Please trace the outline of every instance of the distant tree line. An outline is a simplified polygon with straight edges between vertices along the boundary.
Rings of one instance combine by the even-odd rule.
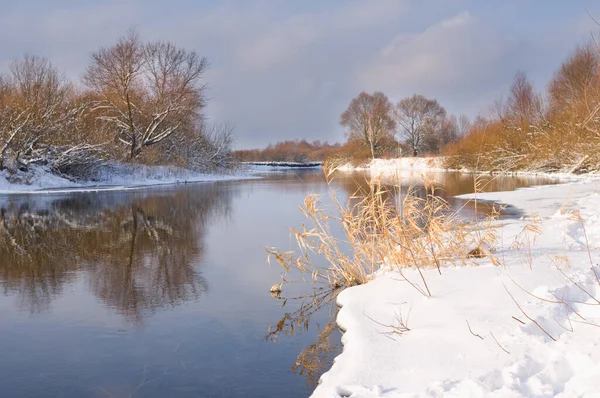
[[[435,100],[417,94],[402,99],[394,105],[383,92],[375,92],[371,94],[362,92],[351,101],[348,107],[341,115],[340,124],[346,128],[347,142],[343,149],[342,154],[359,161],[368,158],[391,156],[420,156],[426,154],[437,154],[446,146],[457,141],[469,127],[469,120],[464,114],[457,118],[453,115],[448,115],[445,109]]]
[[[239,150],[233,152],[232,154],[235,159],[242,162],[250,162],[254,161],[267,162],[300,162],[323,161],[339,150],[341,144],[330,144],[327,142],[315,141],[309,142],[306,140],[287,140],[271,144],[263,149]]]
[[[524,72],[517,72],[506,99],[500,99],[491,107],[487,115],[478,117],[463,139],[444,150],[448,167],[498,171],[531,170],[551,172],[568,172],[579,173],[600,171],[600,53],[596,42],[592,41],[576,48],[562,64],[546,87],[545,93],[537,93]]]
[[[229,160],[234,130],[226,124],[209,125],[202,116],[206,103],[204,75],[208,67],[207,59],[169,42],[143,42],[135,32],[131,32],[110,46],[101,48],[92,54],[87,70],[79,85],[72,83],[46,58],[28,55],[13,61],[8,71],[0,74],[0,171],[26,171],[35,164],[44,166],[53,172],[74,178],[87,178],[101,165],[109,161],[125,161],[155,164],[169,164],[202,169],[210,169],[224,165]]]

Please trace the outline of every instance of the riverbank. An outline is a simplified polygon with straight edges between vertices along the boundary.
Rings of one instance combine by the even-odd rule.
[[[593,175],[587,174],[583,175],[570,173],[550,173],[533,170],[498,172],[494,173],[464,169],[459,170],[446,168],[444,157],[439,156],[437,157],[410,157],[387,159],[373,159],[367,164],[359,166],[354,166],[348,163],[336,169],[343,172],[364,171],[369,171],[373,177],[393,178],[408,173],[424,173],[453,171],[466,173],[525,176],[540,176],[557,177],[565,179],[579,179],[588,177]]]
[[[133,189],[157,185],[165,185],[228,180],[247,178],[253,178],[248,170],[238,170],[209,174],[172,166],[152,166],[114,163],[104,168],[93,180],[85,181],[74,181],[51,173],[40,167],[34,168],[28,172],[10,175],[6,172],[0,173],[0,195],[31,193],[55,192],[114,190]]]
[[[596,396],[600,374],[600,283],[591,268],[599,275],[600,243],[600,181],[588,180],[558,185],[521,189],[514,192],[478,193],[478,199],[498,201],[523,209],[528,215],[519,220],[508,220],[499,225],[500,240],[494,254],[500,265],[493,265],[489,260],[479,259],[477,266],[444,267],[440,276],[436,269],[423,272],[434,297],[426,298],[403,279],[418,280],[416,270],[405,271],[403,276],[393,271],[379,271],[373,280],[364,285],[350,288],[340,294],[338,324],[345,332],[343,338],[344,350],[323,378],[312,396],[377,397],[551,397]]]
[[[11,174],[5,171],[0,173],[0,195],[41,193],[50,192],[55,193],[59,192],[121,190],[139,189],[153,186],[234,180],[257,178],[262,174],[275,171],[310,169],[321,167],[321,163],[308,165],[292,164],[243,164],[231,169],[225,169],[211,173],[204,173],[179,167],[169,166],[153,166],[134,164],[111,163],[105,166],[97,174],[93,180],[85,181],[75,181],[50,173],[42,167],[35,167],[26,173],[22,172]]]

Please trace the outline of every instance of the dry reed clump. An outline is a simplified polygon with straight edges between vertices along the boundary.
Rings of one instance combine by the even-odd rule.
[[[287,271],[294,269],[311,276],[313,282],[323,281],[334,287],[346,287],[365,283],[375,271],[384,266],[399,271],[406,281],[426,296],[432,296],[421,270],[434,267],[441,273],[442,266],[448,264],[464,264],[476,257],[489,257],[496,263],[491,253],[496,241],[496,234],[491,222],[497,213],[483,222],[467,222],[459,218],[457,212],[450,212],[448,202],[436,195],[433,183],[425,182],[425,192],[412,187],[402,192],[400,181],[387,185],[378,178],[370,182],[368,190],[352,195],[347,204],[342,204],[332,190],[331,197],[337,215],[331,215],[321,208],[318,195],[308,195],[300,208],[313,227],[302,225],[301,229],[292,229],[299,247],[298,254],[292,251],[280,252],[273,248],[267,248],[267,252]],[[411,281],[402,274],[404,268],[414,268],[418,271],[419,281]],[[335,227],[341,227],[343,238],[337,238],[331,229]],[[326,169],[326,175],[329,179],[333,171]],[[324,266],[317,262],[319,258],[326,261]]]

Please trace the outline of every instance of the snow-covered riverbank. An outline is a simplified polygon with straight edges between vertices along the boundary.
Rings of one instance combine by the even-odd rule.
[[[338,170],[343,172],[364,171],[368,171],[374,177],[392,178],[405,176],[409,173],[414,174],[430,173],[451,171],[455,172],[474,173],[473,171],[464,169],[462,170],[455,170],[444,168],[444,157],[404,157],[406,158],[382,159],[372,159],[368,164],[361,166],[354,166],[348,163],[338,168]],[[583,176],[570,173],[550,173],[533,170],[524,170],[498,173],[493,174],[521,176],[546,176],[556,178],[571,179],[579,179]],[[490,174],[486,172],[476,172],[479,174]]]
[[[478,199],[497,200],[523,209],[528,215],[525,219],[504,221],[499,228],[500,241],[495,255],[502,265],[492,265],[489,260],[479,260],[478,266],[444,267],[440,276],[436,270],[426,270],[425,277],[434,297],[424,297],[395,271],[380,271],[370,283],[344,290],[337,299],[341,307],[337,321],[345,331],[343,336],[344,350],[327,373],[322,376],[321,383],[313,394],[317,397],[600,397],[600,282],[594,273],[600,274],[600,181],[589,179],[559,185],[529,188],[515,191],[479,194]],[[418,275],[414,269],[403,273],[409,280],[417,280]],[[401,322],[409,329],[402,331]]]
[[[73,181],[50,173],[41,168],[36,168],[25,174],[15,175],[10,175],[5,172],[0,172],[0,195],[31,193],[86,191],[117,190],[138,189],[150,186],[206,182],[256,178],[256,174],[261,171],[259,167],[246,167],[235,170],[212,174],[202,173],[182,168],[170,166],[151,166],[116,163],[107,167],[92,181]]]

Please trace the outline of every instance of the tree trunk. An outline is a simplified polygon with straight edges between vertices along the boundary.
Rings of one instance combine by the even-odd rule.
[[[125,97],[127,105],[128,111],[128,120],[129,128],[131,136],[131,144],[130,159],[134,159],[139,152],[137,146],[138,146],[137,142],[137,138],[135,133],[135,129],[133,121],[133,113],[128,91],[128,87],[125,90]]]

